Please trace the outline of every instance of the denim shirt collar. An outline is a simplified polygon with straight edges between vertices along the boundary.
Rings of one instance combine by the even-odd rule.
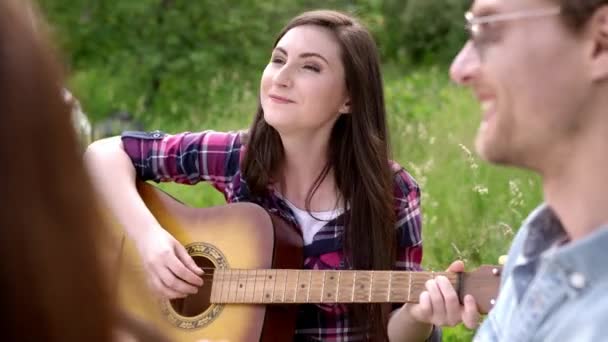
[[[524,243],[523,250],[524,257],[528,259],[535,259],[559,241],[565,239],[567,236],[565,231],[561,223],[552,209],[544,203],[531,217],[528,223],[528,235]]]
[[[554,263],[568,274],[576,272],[583,276],[588,285],[596,280],[608,278],[608,269],[605,265],[605,254],[608,247],[608,224],[598,227],[595,231],[579,240],[561,245],[552,253],[548,256],[545,252],[560,241],[567,239],[567,235],[560,221],[554,211],[546,204],[542,204],[528,222],[528,234],[523,247],[523,256],[530,262],[536,263],[540,259],[545,259],[549,262]]]

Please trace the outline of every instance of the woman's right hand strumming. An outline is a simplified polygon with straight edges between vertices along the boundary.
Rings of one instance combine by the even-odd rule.
[[[197,288],[203,284],[202,276],[203,270],[199,268],[183,246],[161,226],[140,197],[136,187],[136,178],[135,169],[130,159],[124,150],[119,137],[114,137],[96,141],[87,148],[84,157],[89,173],[96,189],[106,205],[134,242],[141,257],[146,273],[147,280],[155,292],[162,297],[169,299],[180,298],[197,292]]]
[[[154,290],[163,297],[169,299],[182,298],[188,295],[197,293],[198,289],[203,283],[201,276],[203,274],[203,270],[199,268],[182,245],[169,233],[158,225],[147,234],[142,236],[136,244],[142,259],[149,283]]]

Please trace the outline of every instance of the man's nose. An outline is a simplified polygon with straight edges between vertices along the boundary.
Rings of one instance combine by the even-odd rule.
[[[480,68],[480,63],[479,56],[473,44],[470,40],[463,47],[453,61],[450,68],[450,78],[456,83],[460,85],[468,85],[478,72]]]

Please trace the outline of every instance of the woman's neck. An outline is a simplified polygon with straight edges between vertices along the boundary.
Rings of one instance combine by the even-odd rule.
[[[328,140],[307,138],[294,138],[282,139],[284,151],[284,160],[280,170],[281,174],[276,185],[277,189],[280,193],[297,207],[302,208],[306,208],[306,199],[310,191],[315,185],[318,179],[324,172],[328,164]],[[335,184],[333,171],[329,169],[326,175],[319,185],[311,200],[309,209],[313,211],[322,211],[334,209],[336,205],[337,195]]]

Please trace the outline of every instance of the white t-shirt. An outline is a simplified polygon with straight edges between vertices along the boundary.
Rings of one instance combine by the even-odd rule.
[[[323,211],[319,212],[311,211],[312,215],[308,212],[297,207],[287,200],[284,200],[296,216],[297,221],[300,225],[305,246],[311,244],[316,233],[330,221],[342,214],[343,209],[338,209],[327,211]]]

